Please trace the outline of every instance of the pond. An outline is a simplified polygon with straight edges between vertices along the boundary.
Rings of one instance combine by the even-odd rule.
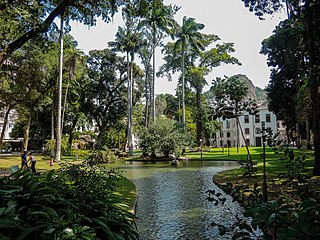
[[[137,223],[138,230],[140,234],[140,239],[145,240],[174,240],[178,239],[189,240],[200,239],[198,240],[211,239],[232,239],[231,233],[227,234],[222,237],[219,234],[218,228],[210,225],[213,221],[229,228],[235,221],[235,215],[243,213],[241,207],[236,203],[232,202],[231,197],[226,196],[227,200],[223,207],[220,203],[216,206],[207,200],[207,190],[214,190],[220,192],[225,195],[212,181],[212,177],[214,173],[239,166],[233,162],[219,162],[209,161],[197,162],[191,161],[187,162],[183,161],[177,166],[171,166],[170,163],[151,163],[147,164],[139,162],[129,163],[120,167],[124,171],[124,175],[133,181],[137,188],[138,194],[138,199],[136,213],[138,218]]]

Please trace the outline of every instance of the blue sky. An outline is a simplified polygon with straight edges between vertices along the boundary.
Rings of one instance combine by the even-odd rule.
[[[165,0],[165,4],[175,4],[182,7],[176,15],[176,20],[181,24],[183,16],[194,17],[197,22],[205,24],[204,33],[212,33],[217,35],[221,38],[221,42],[234,42],[236,51],[233,55],[238,58],[242,64],[241,66],[231,65],[224,65],[214,69],[212,73],[208,76],[207,81],[210,87],[212,79],[217,77],[230,76],[241,73],[247,75],[254,85],[264,88],[268,84],[269,80],[270,71],[267,66],[266,57],[259,53],[261,46],[261,41],[271,35],[275,27],[284,17],[283,12],[274,16],[266,16],[266,20],[262,21],[260,20],[244,6],[241,0]],[[80,49],[87,53],[92,49],[102,49],[106,48],[109,41],[113,41],[116,32],[119,25],[122,25],[121,14],[117,13],[113,22],[108,24],[98,21],[96,26],[89,28],[78,23],[72,24],[72,29],[71,34],[77,39]],[[174,94],[177,83],[177,77],[176,75],[170,83],[167,79],[157,79],[156,84],[156,93],[169,93]],[[159,47],[157,50],[157,68],[162,64],[162,56]]]

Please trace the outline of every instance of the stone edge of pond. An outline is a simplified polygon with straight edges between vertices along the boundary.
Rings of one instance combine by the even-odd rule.
[[[236,191],[227,191],[227,185],[226,183],[222,183],[218,181],[215,177],[215,175],[213,175],[212,178],[213,183],[219,188],[226,194],[232,197],[233,201],[237,201],[240,205],[241,207],[246,208],[248,206],[248,202],[244,199],[240,200],[238,197],[239,193]]]

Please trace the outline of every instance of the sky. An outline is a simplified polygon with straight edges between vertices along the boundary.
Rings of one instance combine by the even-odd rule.
[[[213,69],[212,73],[207,77],[208,86],[204,89],[208,89],[213,79],[226,76],[229,77],[236,74],[244,74],[252,81],[254,85],[263,88],[268,84],[269,80],[270,71],[267,65],[267,60],[266,56],[259,54],[262,40],[269,37],[277,24],[285,18],[283,12],[273,16],[266,16],[265,20],[261,21],[243,5],[242,0],[164,0],[165,4],[174,4],[181,7],[175,18],[180,25],[184,16],[195,18],[196,22],[204,24],[205,28],[201,31],[204,33],[217,35],[221,38],[220,43],[225,42],[233,42],[236,51],[232,55],[238,58],[242,65],[223,65]],[[78,48],[82,50],[87,54],[91,49],[102,49],[107,48],[109,41],[114,41],[116,32],[119,26],[123,25],[120,13],[117,13],[112,22],[107,24],[98,19],[97,25],[93,27],[88,27],[78,23],[72,23],[71,35],[78,41]],[[178,76],[174,76],[173,80],[170,82],[166,79],[156,79],[156,85],[155,90],[157,94],[162,93],[169,93],[174,94],[176,89]],[[156,54],[157,58],[156,63],[157,70],[163,62],[162,57],[161,50],[158,46]],[[171,40],[168,37],[167,41]]]

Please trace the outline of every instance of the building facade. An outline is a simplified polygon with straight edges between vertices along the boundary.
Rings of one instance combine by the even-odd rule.
[[[272,131],[274,134],[278,132],[276,115],[268,110],[268,108],[266,104],[259,106],[257,115],[251,115],[247,113],[239,117],[239,123],[241,127],[237,128],[236,119],[228,119],[224,120],[220,119],[221,127],[221,131],[217,132],[216,138],[217,142],[217,147],[224,147],[228,145],[228,142],[230,147],[236,147],[239,140],[239,147],[245,146],[245,140],[249,146],[262,146],[262,135],[261,131],[262,127],[262,124],[264,124],[267,131]],[[244,140],[242,136],[241,131],[243,132]]]
[[[10,137],[10,133],[12,132],[15,122],[18,116],[17,112],[15,110],[11,110],[8,117],[8,121],[6,126],[5,129],[4,134],[4,138],[2,139],[6,140],[11,139]],[[1,109],[0,112],[0,133],[1,133],[4,126],[4,120],[6,109]]]

